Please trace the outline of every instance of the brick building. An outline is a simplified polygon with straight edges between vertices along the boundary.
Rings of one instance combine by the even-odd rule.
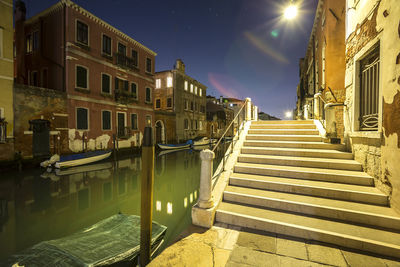
[[[16,62],[16,79],[18,83],[39,87],[48,88],[65,92],[67,99],[67,112],[68,122],[67,131],[69,150],[73,152],[81,151],[83,140],[89,150],[108,148],[112,147],[113,134],[117,136],[119,148],[136,146],[140,145],[143,131],[146,124],[154,125],[153,97],[154,83],[154,70],[156,53],[71,1],[63,0],[25,21],[25,14],[16,17],[15,26],[15,40],[17,57]],[[22,9],[17,6],[16,13],[25,13]]]
[[[299,63],[300,73],[300,79],[297,91],[297,96],[296,117],[300,119],[320,119],[324,124],[325,117],[324,102],[334,104],[333,111],[333,118],[335,121],[334,129],[327,133],[333,137],[343,137],[343,103],[345,99],[345,90],[344,86],[345,72],[343,71],[345,68],[345,16],[346,0],[319,0],[313,26],[308,45],[305,57],[301,59]]]
[[[207,137],[212,138],[220,138],[224,133],[232,121],[234,117],[234,110],[228,106],[232,105],[233,108],[233,103],[228,104],[224,102],[224,98],[223,100],[222,95],[219,100],[212,96],[207,96],[206,112],[207,118]],[[233,136],[236,128],[234,129],[235,126],[230,128],[232,129],[226,133],[226,136],[229,137]]]
[[[206,86],[197,81],[185,73],[185,66],[181,59],[177,59],[174,69],[160,72],[157,72],[155,76],[154,105],[156,120],[156,138],[157,142],[180,142],[184,140],[192,139],[199,136],[206,136]]]

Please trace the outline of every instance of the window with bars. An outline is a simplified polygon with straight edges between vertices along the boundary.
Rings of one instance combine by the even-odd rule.
[[[360,130],[378,130],[379,98],[379,83],[380,61],[379,46],[372,51],[366,57],[360,61],[360,108],[359,112]]]
[[[137,99],[138,96],[137,91],[137,84],[135,83],[131,83],[131,93],[133,97],[133,98]]]
[[[77,21],[76,32],[76,38],[77,42],[82,43],[80,44],[88,45],[88,25],[80,21]]]
[[[133,63],[137,68],[138,65],[138,52],[135,50],[133,48],[131,52]]]
[[[152,73],[152,60],[150,58],[146,58],[146,72],[151,73]]]
[[[150,88],[146,88],[146,92],[145,99],[146,102],[151,103],[151,89]]]

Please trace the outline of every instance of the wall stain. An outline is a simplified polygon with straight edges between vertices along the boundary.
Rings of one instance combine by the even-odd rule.
[[[391,104],[384,102],[383,109],[383,123],[384,133],[387,138],[392,134],[393,134],[397,133],[398,137],[398,148],[400,148],[400,91],[398,91],[394,97],[393,102]]]

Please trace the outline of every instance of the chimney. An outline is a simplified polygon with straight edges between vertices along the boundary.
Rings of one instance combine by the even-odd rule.
[[[27,81],[25,65],[25,56],[26,52],[25,39],[25,33],[24,24],[26,16],[26,7],[24,1],[17,0],[15,4],[14,16],[15,18],[15,36],[16,58],[16,82],[22,84],[27,84]]]
[[[185,65],[181,59],[178,59],[176,60],[175,69],[180,71],[184,73],[185,73]]]

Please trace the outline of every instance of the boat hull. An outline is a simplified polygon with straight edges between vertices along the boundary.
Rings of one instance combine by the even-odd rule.
[[[169,150],[182,149],[189,148],[190,146],[190,144],[175,145],[159,144],[158,143],[159,148],[165,150]]]
[[[63,161],[59,161],[55,163],[55,167],[59,169],[64,168],[73,167],[87,164],[103,160],[107,158],[111,155],[111,153],[113,152],[109,151],[102,154],[74,159]]]

